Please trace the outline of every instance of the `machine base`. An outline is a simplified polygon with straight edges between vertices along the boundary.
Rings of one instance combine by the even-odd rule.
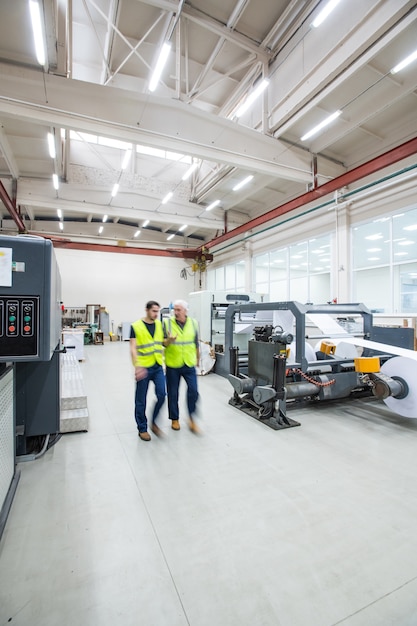
[[[263,417],[259,414],[262,407],[257,408],[243,399],[237,400],[233,397],[229,399],[229,404],[237,408],[251,417],[271,428],[275,430],[290,428],[301,425],[300,423],[283,415],[271,415],[267,417]]]

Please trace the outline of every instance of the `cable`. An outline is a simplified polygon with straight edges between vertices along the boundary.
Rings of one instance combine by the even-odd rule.
[[[193,272],[190,272],[187,268],[183,268],[180,272],[180,277],[184,279],[185,280],[187,280],[188,276],[188,273],[191,277],[193,274]]]
[[[304,373],[301,369],[296,368],[291,370],[295,373],[296,373],[300,374],[302,378],[315,385],[318,387],[326,387],[335,384],[336,380],[337,379],[333,379],[329,381],[325,382],[318,381]]]

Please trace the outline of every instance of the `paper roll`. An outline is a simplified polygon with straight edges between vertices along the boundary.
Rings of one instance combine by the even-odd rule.
[[[390,359],[383,364],[381,368],[381,372],[389,377],[402,379],[407,383],[408,389],[407,395],[401,399],[390,396],[384,400],[385,404],[394,412],[404,417],[411,418],[417,418],[417,361],[403,356],[397,356]]]
[[[308,362],[312,362],[316,361],[316,355],[314,349],[306,340],[305,345],[305,357]],[[289,345],[290,350],[290,354],[288,359],[286,363],[291,364],[295,363],[296,359],[296,342],[294,341]]]

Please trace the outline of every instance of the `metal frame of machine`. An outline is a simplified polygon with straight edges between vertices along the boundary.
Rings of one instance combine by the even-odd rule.
[[[306,328],[306,314],[356,315],[362,317],[362,331],[359,336],[372,341],[374,334],[372,313],[362,304],[320,305],[306,305],[296,302],[273,302],[231,305],[226,312],[225,342],[228,349],[229,380],[235,391],[229,403],[276,430],[300,425],[287,416],[287,403],[294,405],[301,401],[336,400],[359,394],[372,395],[384,400],[389,396],[396,398],[405,398],[408,392],[407,381],[398,376],[388,376],[379,371],[380,364],[392,358],[393,353],[368,350],[368,354],[378,357],[364,356],[360,358],[339,358],[328,344],[322,344],[323,349],[316,352],[316,360],[307,360],[305,352]],[[248,353],[241,355],[238,349],[232,346],[235,318],[259,311],[289,311],[294,315],[295,337],[282,327],[262,326],[254,328],[254,338],[248,342]],[[295,338],[295,362],[287,363],[288,348]],[[325,334],[313,337],[325,339]],[[248,374],[241,373],[244,368]],[[344,332],[343,337],[350,336]],[[396,329],[391,329],[394,335]]]

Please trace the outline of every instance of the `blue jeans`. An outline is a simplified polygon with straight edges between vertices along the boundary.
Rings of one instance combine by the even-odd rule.
[[[155,423],[160,410],[164,403],[166,394],[165,378],[162,366],[158,364],[156,364],[151,367],[147,368],[148,376],[136,382],[135,405],[135,418],[139,432],[147,432],[146,401],[149,382],[153,381],[155,388],[156,401],[152,415],[152,423]]]
[[[183,367],[177,368],[166,367],[166,376],[168,400],[169,419],[174,420],[179,420],[179,411],[178,402],[180,381],[181,377],[186,381],[187,387],[187,405],[189,417],[194,415],[198,398],[197,379],[195,367],[189,367],[185,365]]]

